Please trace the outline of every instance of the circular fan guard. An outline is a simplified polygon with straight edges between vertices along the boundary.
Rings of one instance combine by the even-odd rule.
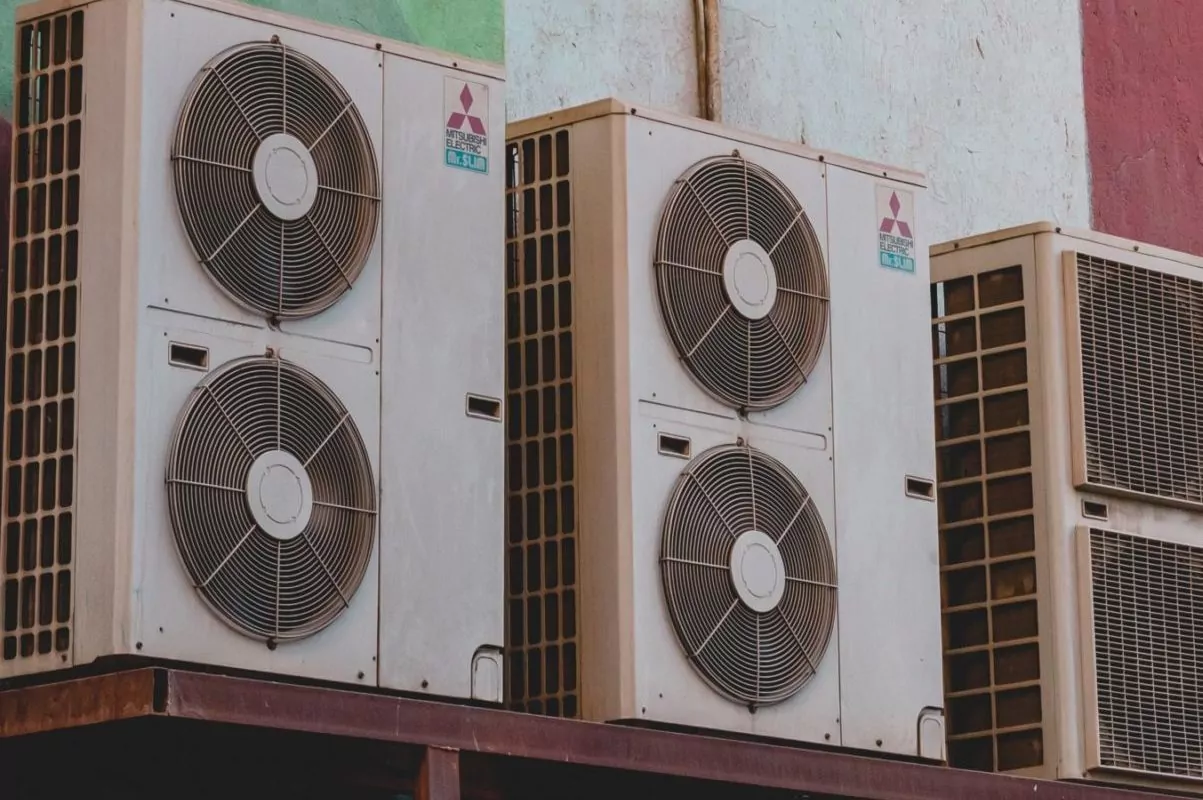
[[[362,580],[371,557],[376,527],[376,485],[365,445],[348,412],[326,385],[302,368],[279,358],[255,357],[232,361],[199,383],[181,413],[170,450],[167,473],[169,510],[175,539],[186,570],[201,596],[229,624],[246,635],[271,641],[303,638],[324,629],[346,608]],[[277,509],[291,505],[291,518]]]
[[[218,285],[240,305],[273,318],[308,317],[333,305],[360,275],[375,238],[379,209],[379,181],[374,150],[366,125],[347,92],[325,68],[305,55],[278,43],[253,43],[236,46],[215,57],[195,79],[178,120],[173,152],[177,197],[184,226],[199,260]]]
[[[661,313],[678,353],[694,380],[720,402],[741,410],[765,410],[783,403],[804,383],[817,362],[827,334],[828,284],[820,243],[809,220],[796,198],[773,174],[737,155],[702,160],[675,181],[660,221],[655,259]]]
[[[757,449],[741,446],[721,446],[702,453],[679,477],[669,502],[662,530],[661,573],[666,603],[679,641],[695,668],[713,688],[733,700],[755,706],[778,703],[794,695],[814,676],[826,650],[834,626],[837,597],[834,559],[826,529],[810,495],[784,465]],[[763,571],[750,577],[761,582],[761,589],[743,582],[750,568],[774,566],[775,574]]]

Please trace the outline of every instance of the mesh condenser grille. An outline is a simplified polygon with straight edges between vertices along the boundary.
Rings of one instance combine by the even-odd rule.
[[[1032,309],[1025,295],[1023,268],[1014,266],[933,284],[932,301],[934,363],[946,697],[950,765],[960,768],[1003,771],[1043,765],[1043,729],[1036,579],[1036,522],[1034,512],[1026,318]]]
[[[580,712],[577,589],[577,545],[573,320],[573,282],[569,142],[567,129],[510,142],[507,147],[507,271],[506,314],[507,337],[506,470],[507,556],[506,560],[507,702],[517,710],[576,718]]]
[[[3,500],[4,519],[0,613],[4,627],[0,657],[5,662],[45,659],[66,663],[71,649],[74,483],[77,354],[79,177],[83,100],[84,12],[79,10],[23,23],[17,30],[11,251],[7,299],[5,429]]]
[[[1093,619],[1093,655],[1095,662],[1100,760],[1101,766],[1203,779],[1203,549],[1102,530],[1090,530],[1089,594]]]
[[[1086,476],[1088,484],[1198,504],[1203,502],[1203,282],[1078,253],[1076,258]]]

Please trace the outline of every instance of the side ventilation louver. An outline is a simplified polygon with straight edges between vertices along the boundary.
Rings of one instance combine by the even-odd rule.
[[[563,130],[507,144],[506,319],[506,442],[507,519],[506,592],[507,704],[518,710],[568,718],[580,715],[577,554],[575,384],[573,337],[573,281],[569,133]]]
[[[932,285],[933,339],[946,696],[949,765],[959,768],[1004,771],[1038,766],[1044,763],[1043,728],[1036,575],[1037,528],[1034,509],[1028,371],[1027,317],[1032,311],[1021,266],[1014,266]]]
[[[1203,282],[1078,253],[1076,257],[1076,273],[1086,482],[1091,486],[1203,506]]]
[[[0,608],[3,630],[0,658],[6,660],[44,658],[67,662],[72,645],[76,397],[79,252],[80,164],[84,86],[84,10],[78,10],[25,23],[18,30],[12,184],[12,234],[7,298],[5,432],[3,499],[5,513]]]
[[[1105,530],[1093,529],[1088,532],[1089,561],[1080,578],[1087,583],[1093,647],[1086,657],[1093,657],[1097,705],[1099,760],[1102,767],[1203,779],[1203,685],[1203,603],[1200,599],[1203,582],[1203,549]]]

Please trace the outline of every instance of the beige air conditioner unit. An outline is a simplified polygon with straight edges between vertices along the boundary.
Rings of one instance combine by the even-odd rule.
[[[955,767],[1018,772],[1041,777],[1155,784],[1193,792],[1203,789],[1203,481],[1203,259],[1096,233],[1064,230],[1044,222],[938,245],[932,249],[932,339],[936,406],[949,762]]]
[[[49,672],[116,656],[154,658],[498,702],[501,698],[503,485],[501,256],[503,84],[500,69],[226,0],[50,0],[18,9],[16,34],[12,249],[9,274],[2,545],[0,549],[0,677]],[[453,292],[455,313],[431,299]]]
[[[724,731],[941,760],[943,745],[933,432],[924,421],[932,399],[926,339],[927,271],[925,191],[921,176],[608,99],[509,126],[507,272],[508,687],[513,707],[540,713]]]

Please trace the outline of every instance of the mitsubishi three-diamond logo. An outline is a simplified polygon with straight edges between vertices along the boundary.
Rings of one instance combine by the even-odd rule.
[[[489,109],[488,86],[447,77],[445,81],[444,103],[445,125],[445,165],[479,173],[488,173],[488,136],[486,124]]]
[[[915,273],[915,238],[913,230],[914,218],[914,195],[910,192],[879,184],[876,188],[877,204],[879,267],[910,273]]]

